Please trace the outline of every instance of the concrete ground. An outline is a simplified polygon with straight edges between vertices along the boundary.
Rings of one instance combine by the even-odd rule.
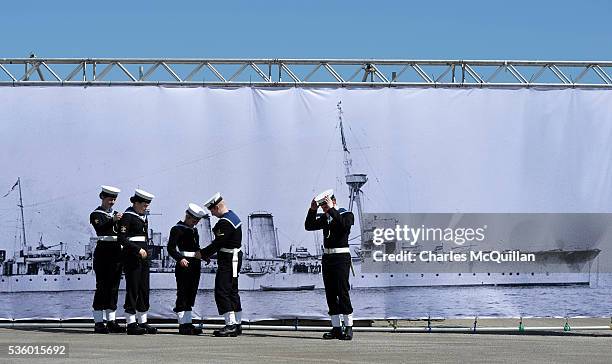
[[[421,362],[442,363],[456,362],[471,363],[612,363],[612,330],[591,330],[563,332],[561,325],[559,330],[533,333],[489,334],[357,332],[353,341],[322,341],[320,332],[247,330],[239,338],[215,338],[210,335],[211,330],[206,330],[204,335],[190,337],[177,335],[175,329],[163,328],[158,335],[130,336],[124,334],[94,335],[89,328],[0,328],[0,362],[64,362],[68,363],[95,362],[127,362],[131,363],[180,362],[241,363],[247,362],[280,363],[316,363],[320,362],[343,363]],[[8,345],[29,343],[44,345],[64,343],[69,345],[69,356],[65,358],[20,358],[7,356]],[[463,319],[449,322],[436,322],[437,327],[461,327],[468,323]],[[532,322],[545,326],[556,326],[558,320],[551,319]],[[497,320],[490,322],[491,326],[497,327],[504,322]],[[574,326],[589,324],[593,322],[575,322]],[[598,324],[605,321],[594,321]]]

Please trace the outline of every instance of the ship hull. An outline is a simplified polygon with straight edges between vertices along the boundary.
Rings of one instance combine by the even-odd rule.
[[[493,286],[516,285],[562,285],[583,284],[587,285],[592,281],[594,274],[588,273],[534,273],[530,272],[476,273],[358,273],[354,276],[350,276],[351,288],[417,287],[432,286]],[[5,276],[0,279],[0,292],[6,293],[17,292],[90,291],[95,290],[95,276],[91,274],[76,274],[74,275],[33,275]],[[286,274],[273,274],[251,277],[246,274],[241,274],[239,280],[239,286],[241,290],[249,291],[260,290],[262,286],[273,288],[309,286],[313,285],[315,289],[323,289],[322,274],[306,273],[288,273]],[[175,274],[168,272],[162,273],[151,273],[150,281],[152,290],[160,289],[165,290],[176,290]],[[214,288],[214,274],[208,273],[202,273],[199,288],[203,290],[210,290]],[[122,278],[120,286],[121,291],[125,289],[125,282]]]

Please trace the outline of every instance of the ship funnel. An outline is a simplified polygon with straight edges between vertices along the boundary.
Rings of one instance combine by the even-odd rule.
[[[205,246],[209,244],[212,240],[212,235],[210,217],[207,213],[205,216],[203,216],[198,224],[198,231],[200,238],[200,246]]]
[[[272,214],[265,212],[254,212],[248,216],[248,251],[247,253],[250,259],[270,259],[277,258],[279,255],[278,241]]]

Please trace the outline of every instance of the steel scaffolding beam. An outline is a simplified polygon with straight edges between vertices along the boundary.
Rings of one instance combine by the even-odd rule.
[[[479,88],[494,87],[519,88],[599,88],[612,89],[612,62],[593,61],[459,60],[374,60],[352,59],[133,59],[105,58],[93,59],[43,58],[0,58],[0,86],[25,86],[29,85],[52,86],[133,86],[141,85],[238,87],[243,86],[268,87],[457,87]]]

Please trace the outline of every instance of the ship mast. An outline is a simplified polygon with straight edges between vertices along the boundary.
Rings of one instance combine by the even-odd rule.
[[[362,193],[361,188],[367,181],[367,174],[353,174],[350,170],[352,166],[352,159],[346,141],[343,126],[343,113],[341,105],[341,101],[339,101],[337,105],[341,139],[342,146],[344,154],[345,179],[349,189],[349,211],[353,212],[353,204],[356,203],[357,207],[360,229],[362,231],[362,214],[361,195]]]
[[[20,180],[19,176],[18,179],[17,183],[19,187],[19,204],[21,215],[22,228],[23,240],[23,247],[25,250],[27,246],[26,235],[25,225],[24,216],[24,209],[22,197],[22,192]]]

